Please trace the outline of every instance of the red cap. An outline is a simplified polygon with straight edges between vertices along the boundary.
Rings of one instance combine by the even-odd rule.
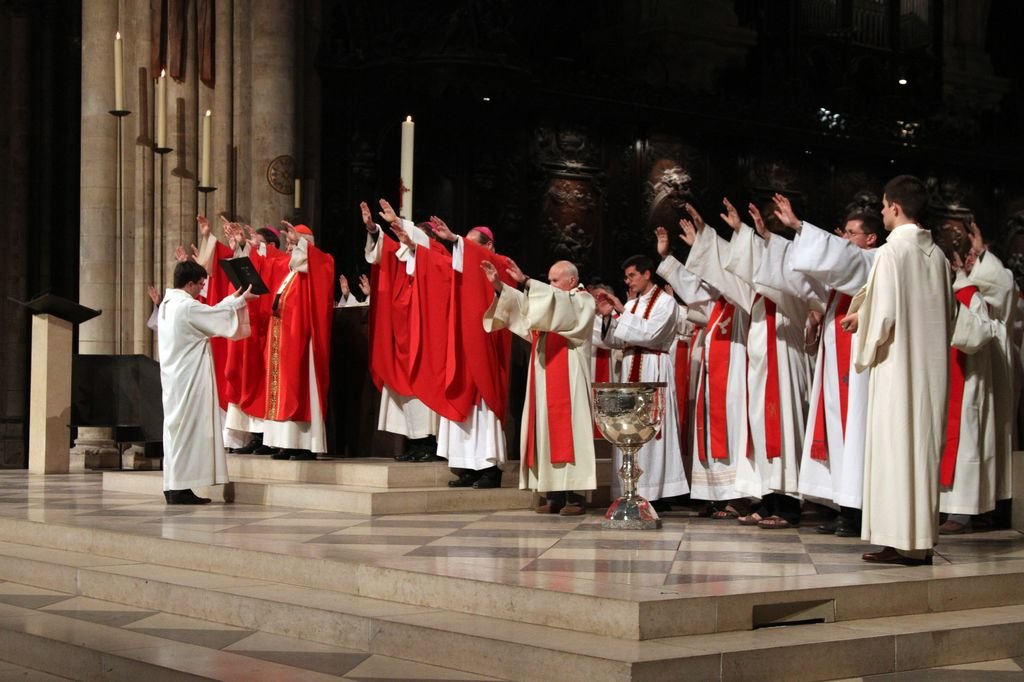
[[[313,234],[312,230],[304,224],[299,224],[294,226],[295,231],[299,233],[299,234],[303,234],[312,236]]]
[[[485,226],[475,226],[470,231],[476,230],[493,242],[494,238],[493,233],[489,227]]]

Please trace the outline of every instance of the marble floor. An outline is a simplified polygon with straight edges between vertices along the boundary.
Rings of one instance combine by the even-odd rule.
[[[352,514],[239,504],[214,504],[203,506],[168,506],[155,496],[103,491],[100,475],[84,474],[38,477],[23,471],[0,472],[0,517],[49,522],[301,556],[355,561],[485,580],[536,585],[539,578],[592,582],[605,586],[671,587],[679,594],[702,592],[700,585],[786,579],[788,587],[800,587],[800,577],[916,569],[862,562],[859,556],[870,546],[857,539],[817,534],[812,523],[796,529],[767,530],[703,518],[686,511],[663,514],[664,528],[654,531],[602,530],[600,509],[577,518],[535,514],[530,510],[471,513],[414,514],[370,517]],[[1024,560],[1024,535],[1010,529],[962,536],[944,536],[936,549],[935,566],[944,566]]]
[[[235,504],[169,507],[156,496],[104,491],[99,474],[32,476],[23,471],[0,472],[0,518],[48,523],[330,560],[346,561],[496,582],[536,586],[574,592],[626,594],[660,587],[659,594],[688,595],[776,589],[782,579],[787,588],[820,587],[828,578],[857,581],[857,576],[934,570],[872,565],[859,560],[866,547],[862,541],[817,534],[812,523],[797,529],[771,530],[742,527],[732,521],[714,521],[683,511],[664,514],[664,528],[657,531],[613,531],[600,528],[600,509],[578,518],[534,514],[533,510],[384,516],[374,517],[290,508]],[[171,646],[199,647],[220,658],[218,665],[244,666],[246,660],[277,664],[320,680],[325,675],[353,679],[489,679],[478,675],[351,650],[9,582],[0,582],[0,618],[57,617],[120,630],[129,638],[154,638]],[[1013,565],[1024,560],[1024,535],[1012,530],[942,538],[934,559],[937,567]],[[875,680],[1024,680],[1024,659],[1010,659],[865,678]],[[57,679],[8,664],[0,664],[0,682],[9,679]]]

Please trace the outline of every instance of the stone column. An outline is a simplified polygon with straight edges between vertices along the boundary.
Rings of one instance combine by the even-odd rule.
[[[249,137],[238,137],[251,146],[249,206],[239,206],[240,211],[248,215],[252,225],[274,224],[294,211],[292,193],[284,194],[274,190],[267,180],[268,167],[275,158],[284,155],[296,157],[295,92],[296,19],[294,3],[286,3],[275,0],[253,0],[249,14],[250,22],[249,44],[254,47],[249,54],[248,65],[251,72],[251,90],[247,91],[247,103],[251,127]]]
[[[116,123],[109,113],[113,103],[112,85],[113,37],[118,29],[118,0],[92,0],[82,10],[82,44],[80,226],[80,302],[85,306],[103,311],[100,316],[81,325],[79,332],[79,352],[83,354],[104,354],[116,352],[115,319],[118,313],[115,279],[117,262],[115,199],[116,181]],[[117,452],[106,429],[81,428],[72,453],[71,470],[80,470],[84,464],[98,465],[103,458],[111,458],[116,464]]]

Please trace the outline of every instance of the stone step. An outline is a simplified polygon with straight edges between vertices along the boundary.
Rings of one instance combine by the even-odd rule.
[[[43,583],[52,566],[59,563],[64,574],[75,573],[72,594],[261,631],[476,673],[520,680],[551,678],[602,680],[661,680],[666,679],[737,680],[760,679],[815,680],[887,673],[1024,655],[1024,605],[963,609],[941,614],[917,614],[732,632],[663,638],[640,642],[440,609],[427,608],[256,579],[246,579],[144,563],[109,564],[108,560],[53,549],[47,558],[8,544],[2,555],[23,553],[21,568],[34,564],[25,584]],[[39,637],[52,628],[34,628],[0,610],[0,629],[12,628],[23,638],[4,636],[2,647],[23,648],[25,636]],[[63,644],[79,647],[68,654],[83,657],[92,650],[104,652],[102,638],[84,641],[79,637]],[[7,572],[7,560],[0,559],[0,572]],[[133,650],[151,648],[141,641]]]
[[[385,488],[317,483],[295,483],[283,481],[235,478],[231,483],[221,486],[197,488],[195,493],[222,502],[233,502],[256,505],[275,506],[371,515],[467,511],[492,511],[530,508],[537,497],[534,493],[509,487],[479,490],[468,488],[428,487]],[[103,472],[103,490],[162,496],[162,472]]]
[[[403,556],[401,566],[377,554],[346,550],[346,558],[322,558],[323,548],[297,543],[272,552],[94,528],[0,518],[0,537],[7,539],[18,551],[0,548],[6,572],[0,578],[17,582],[52,581],[39,585],[69,592],[77,582],[77,568],[142,562],[169,567],[201,570],[234,579],[257,580],[453,612],[552,627],[635,642],[679,636],[751,630],[758,625],[820,618],[836,624],[855,620],[1024,604],[1024,560],[1007,560],[970,566],[953,565],[858,573],[798,577],[800,588],[791,587],[796,579],[779,577],[720,584],[648,587],[611,584],[556,575],[531,575],[516,571],[505,572],[492,581],[480,580],[478,570],[453,563],[440,567],[432,557],[412,561]],[[51,554],[65,551],[85,555],[77,558]]]

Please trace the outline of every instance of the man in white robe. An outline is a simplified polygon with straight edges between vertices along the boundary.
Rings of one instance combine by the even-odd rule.
[[[923,182],[911,176],[897,176],[884,187],[882,217],[889,235],[886,244],[878,249],[867,284],[855,298],[842,325],[850,331],[858,331],[853,352],[858,371],[870,370],[866,438],[862,538],[884,548],[863,554],[863,561],[912,565],[932,564],[931,552],[938,538],[939,492],[939,466],[946,435],[952,288],[948,262],[928,232],[915,223],[926,207],[928,193]]]
[[[526,278],[514,263],[508,270],[509,276],[526,287],[523,293],[502,283],[499,274],[492,264],[484,262],[482,266],[497,294],[484,319],[485,330],[492,331],[504,328],[532,343],[527,395],[523,410],[520,445],[521,453],[520,488],[544,493],[547,501],[535,510],[539,513],[559,513],[565,517],[585,514],[584,497],[576,492],[596,489],[596,471],[590,389],[591,344],[595,312],[595,299],[580,286],[576,267],[566,260],[552,264],[548,274],[549,284]]]
[[[742,494],[761,500],[761,507],[751,514],[738,520],[741,524],[758,526],[765,529],[781,529],[800,525],[800,505],[797,490],[799,460],[802,444],[810,370],[808,354],[804,351],[804,329],[808,308],[804,301],[773,288],[757,284],[755,276],[766,249],[765,239],[772,235],[761,225],[758,232],[743,223],[729,200],[722,200],[727,212],[721,216],[735,232],[723,261],[716,234],[703,229],[703,221],[696,209],[686,204],[693,222],[684,219],[684,230],[697,229],[708,236],[697,239],[687,261],[687,268],[721,290],[727,286],[736,292],[735,297],[750,315],[750,325],[746,343],[748,364],[747,391],[752,456],[740,459],[737,470],[737,490]]]
[[[801,460],[798,489],[802,496],[839,509],[838,516],[819,525],[818,532],[846,537],[860,537],[863,481],[863,448],[867,401],[867,374],[856,372],[853,362],[851,335],[840,327],[853,296],[866,284],[875,249],[884,239],[884,226],[878,213],[858,208],[847,216],[841,236],[830,233],[797,218],[787,198],[777,194],[774,199],[778,218],[797,233],[793,243],[774,239],[769,242],[768,255],[757,275],[763,282],[805,299],[814,313],[824,313],[818,328],[819,339]]]
[[[164,458],[163,463],[164,495],[168,504],[207,504],[211,499],[196,496],[191,488],[228,483],[226,459],[222,438],[222,427],[212,355],[209,339],[215,336],[238,340],[249,334],[247,307],[248,292],[237,291],[214,306],[207,306],[195,300],[207,280],[207,270],[190,259],[176,265],[173,277],[174,288],[168,289],[160,305],[158,316],[158,336],[164,416],[163,431]]]
[[[676,340],[678,307],[673,297],[652,282],[653,262],[648,256],[638,255],[627,259],[622,265],[631,300],[625,305],[613,294],[601,292],[597,299],[597,312],[603,319],[603,340],[608,347],[623,349],[622,371],[618,380],[624,382],[664,382],[664,411],[659,435],[642,446],[637,453],[637,462],[643,473],[637,483],[637,494],[652,502],[689,493],[680,445],[678,412],[675,379],[675,357],[670,353]],[[613,457],[613,470],[618,471],[622,461],[622,451],[615,447]],[[621,496],[621,482],[617,476],[612,479],[612,498]],[[668,504],[654,506],[659,511],[668,509]]]
[[[671,253],[667,231],[659,227],[656,231],[658,253],[663,257],[657,270],[686,304],[688,319],[704,328],[695,341],[696,371],[691,382],[693,387],[692,434],[691,498],[712,502],[711,517],[718,520],[737,518],[746,509],[735,486],[737,462],[748,455],[748,430],[746,391],[746,340],[749,321],[746,312],[705,281],[685,268]],[[685,233],[680,237],[692,248],[698,235]],[[728,249],[728,241],[714,246]]]

